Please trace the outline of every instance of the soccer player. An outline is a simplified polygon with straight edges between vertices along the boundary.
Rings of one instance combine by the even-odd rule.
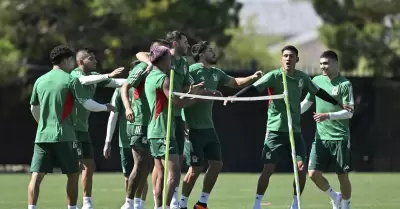
[[[110,156],[111,148],[111,142],[117,121],[118,121],[119,125],[119,142],[122,168],[125,179],[125,190],[128,191],[128,187],[129,183],[128,181],[134,167],[134,162],[137,164],[138,161],[142,163],[142,158],[149,159],[149,153],[147,152],[145,156],[139,156],[133,161],[134,158],[132,148],[131,150],[131,138],[135,138],[133,134],[135,133],[135,125],[126,120],[125,113],[125,109],[122,102],[120,89],[116,89],[114,92],[111,103],[113,105],[116,107],[116,112],[111,112],[109,118],[107,128],[106,142],[104,148],[104,155],[106,159]],[[147,179],[144,179],[144,186],[139,190],[135,190],[135,199],[131,201],[132,204],[130,208],[139,209],[143,208],[147,193]],[[128,96],[131,104],[134,104],[134,89],[130,88],[128,91]],[[147,175],[148,173],[149,167],[148,162],[147,166],[145,163],[145,171]],[[143,145],[147,146],[147,142],[147,138],[143,138],[145,144]],[[137,66],[138,62],[134,62],[134,66],[133,70],[135,70],[135,66]],[[144,143],[141,140],[140,143]],[[148,150],[147,147],[144,148]]]
[[[208,162],[208,168],[204,178],[203,187],[199,200],[194,206],[195,209],[206,209],[209,196],[217,180],[218,176],[223,164],[221,154],[220,142],[215,130],[212,117],[212,113],[213,101],[207,101],[198,103],[184,109],[184,116],[189,128],[189,141],[191,142],[193,150],[191,153],[191,166],[183,181],[182,191],[182,195],[179,206],[183,209],[187,209],[187,204],[188,198],[194,186],[196,181],[203,169],[206,161]],[[224,85],[233,88],[242,88],[251,84],[262,76],[261,70],[248,77],[234,78],[225,74],[225,72],[213,66],[217,61],[215,53],[206,41],[202,41],[192,46],[192,53],[196,63],[190,66],[189,72],[195,83],[204,83],[204,87],[209,91],[217,96],[223,96],[216,88],[220,85]]]
[[[30,171],[33,173],[28,188],[28,209],[35,209],[38,201],[40,185],[46,174],[52,172],[56,162],[61,168],[62,173],[67,175],[67,189],[68,209],[76,209],[78,192],[79,168],[79,161],[78,150],[72,116],[74,102],[78,102],[85,108],[91,111],[109,111],[115,108],[109,104],[103,105],[99,104],[91,99],[78,79],[70,78],[70,72],[73,68],[75,64],[73,57],[73,53],[67,46],[57,46],[50,52],[50,58],[54,68],[47,73],[38,78],[34,85],[30,102],[32,113],[38,125]]]
[[[144,89],[145,79],[150,70],[149,69],[153,67],[152,64],[148,66],[145,62],[135,61],[137,63],[130,73],[126,83],[121,88],[121,98],[126,111],[125,113],[128,124],[133,124],[127,129],[130,140],[131,152],[133,155],[134,167],[129,177],[125,203],[123,207],[129,209],[134,208],[140,200],[140,192],[146,184],[149,171],[149,166],[151,159],[147,138],[147,128],[150,117],[150,111],[146,96]],[[168,47],[169,43],[162,39],[157,39],[153,41],[151,46],[164,46]],[[133,101],[130,100],[127,92],[134,88],[134,94]],[[155,177],[152,181],[156,181]]]
[[[174,91],[179,92],[187,92],[190,88],[191,82],[188,71],[189,67],[187,60],[185,56],[190,48],[187,37],[183,32],[175,30],[167,33],[166,37],[166,41],[170,43],[171,47],[171,65],[175,72],[174,77]],[[183,160],[183,154],[185,138],[184,135],[184,124],[181,115],[181,110],[175,106],[174,117],[175,115],[175,135],[178,145],[179,162],[182,166]],[[144,52],[140,52],[135,56],[140,60],[146,63],[150,66],[152,65],[149,59],[149,55]],[[172,200],[171,207],[174,208],[178,208],[179,200],[178,198],[179,182],[178,183]],[[202,87],[202,82],[197,85],[193,85],[191,89],[193,94],[198,94],[198,90]],[[157,174],[153,171],[153,175]]]
[[[92,190],[93,174],[95,167],[93,148],[88,129],[89,129],[89,118],[90,112],[85,109],[82,105],[76,102],[74,106],[75,125],[76,135],[80,143],[82,154],[82,158],[81,162],[83,166],[82,177],[83,199],[83,204],[82,209],[92,209]],[[71,76],[78,79],[83,84],[85,89],[90,92],[90,97],[93,98],[97,86],[116,88],[122,86],[126,79],[117,79],[109,78],[120,74],[123,68],[119,68],[109,74],[105,74],[101,75],[95,72],[97,62],[94,53],[88,49],[84,49],[79,51],[76,56],[78,67],[71,72]]]
[[[162,208],[163,173],[163,169],[168,169],[167,200],[167,207],[168,209],[177,184],[180,178],[180,166],[176,140],[175,136],[174,129],[171,130],[170,146],[168,168],[164,168],[164,158],[166,153],[165,144],[167,129],[168,102],[169,88],[169,74],[171,66],[171,56],[168,48],[163,46],[152,46],[150,53],[150,60],[154,67],[147,77],[145,83],[145,91],[150,109],[151,115],[148,127],[148,132],[147,136],[150,143],[150,150],[154,160],[155,167],[153,172],[156,172],[157,177],[156,184],[154,189],[156,198],[155,205],[156,208]],[[197,100],[190,100],[186,99],[182,100],[174,96],[172,99],[173,104],[180,108],[193,104]],[[171,123],[171,127],[174,127],[175,123],[175,118],[172,118]]]
[[[314,182],[318,188],[327,193],[331,200],[334,209],[350,209],[351,185],[348,174],[351,170],[350,149],[350,133],[349,126],[350,120],[353,114],[336,106],[317,98],[313,94],[308,94],[301,104],[301,110],[303,114],[315,101],[316,105],[316,113],[314,113],[314,118],[317,123],[317,128],[315,136],[315,140],[312,145],[310,156],[308,173],[310,177]],[[320,57],[320,67],[322,71],[322,75],[317,76],[313,78],[313,82],[326,91],[333,97],[344,104],[354,107],[354,101],[351,82],[340,74],[338,68],[338,57],[335,52],[330,50],[322,53]],[[328,180],[322,176],[322,171],[327,171],[328,166],[334,166],[335,172],[337,173],[340,184],[341,194],[334,191],[329,184]],[[341,196],[343,199],[341,203]]]
[[[301,111],[300,104],[302,91],[305,90],[327,102],[345,109],[352,110],[348,106],[341,104],[324,90],[315,85],[307,74],[295,68],[296,64],[299,60],[298,51],[295,47],[290,45],[284,47],[281,51],[281,62],[282,66],[280,69],[272,70],[256,82],[238,92],[235,96],[243,96],[247,93],[253,93],[258,94],[266,92],[273,94],[282,94],[284,91],[282,73],[283,70],[286,74],[289,99],[291,106],[292,123],[294,134],[295,148],[297,163],[299,174],[300,194],[297,194],[295,188],[291,209],[298,209],[297,195],[301,195],[305,185],[306,179],[306,170],[304,165],[306,154],[305,144],[301,132],[301,127],[300,123]],[[258,181],[257,192],[253,209],[260,209],[260,204],[263,197],[268,186],[270,177],[273,173],[281,155],[288,153],[284,151],[290,151],[290,145],[288,123],[286,106],[284,100],[271,100],[268,109],[268,118],[266,136],[262,153],[262,158],[264,165],[261,175]]]

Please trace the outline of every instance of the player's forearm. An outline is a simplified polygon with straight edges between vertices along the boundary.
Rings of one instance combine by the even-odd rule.
[[[242,97],[251,96],[258,95],[259,93],[256,88],[255,86],[251,85],[249,86],[248,86],[244,88],[234,95],[234,97]]]
[[[114,135],[115,128],[118,118],[118,113],[116,112],[110,112],[110,114],[107,125],[106,139],[106,143],[110,143],[112,139],[113,133]]]
[[[124,79],[118,78],[120,79],[113,79],[110,81],[111,82],[107,84],[106,87],[114,88],[118,88],[122,86],[126,81],[128,79]]]
[[[39,122],[40,116],[40,106],[38,105],[31,105],[31,111],[33,116],[37,123]]]
[[[195,99],[181,99],[177,96],[173,96],[172,99],[172,103],[178,108],[185,108],[192,105],[196,103],[198,101]]]
[[[84,108],[92,112],[96,112],[107,111],[107,106],[106,106],[102,104],[100,104],[91,99],[90,99],[86,101],[82,104],[84,107]]]
[[[329,115],[329,120],[339,120],[348,119],[352,118],[353,115],[354,114],[346,110],[340,110],[340,111],[328,113]]]
[[[313,102],[306,99],[304,99],[301,103],[301,114],[303,114],[305,112],[312,106]]]
[[[93,75],[83,76],[79,77],[79,80],[81,84],[85,85],[89,85],[98,83],[104,81],[108,79],[108,74],[104,74],[100,75]]]
[[[339,103],[336,99],[329,95],[326,91],[321,88],[320,88],[316,94],[314,95],[316,96],[327,102],[328,102],[334,105],[338,105]]]
[[[121,89],[121,97],[123,104],[126,110],[131,109],[131,107],[129,99],[129,88],[131,88],[130,84],[129,83],[125,83],[121,88],[120,91]]]
[[[242,88],[247,86],[251,84],[255,81],[257,77],[256,77],[252,75],[252,76],[236,78],[234,78],[234,82],[235,81],[233,86],[231,87],[234,88]]]
[[[144,52],[139,52],[136,54],[136,58],[141,61],[149,65],[151,65],[152,64],[149,57],[148,53]]]

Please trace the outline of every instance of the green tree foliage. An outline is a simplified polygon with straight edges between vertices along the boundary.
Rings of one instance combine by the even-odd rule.
[[[230,36],[223,34],[226,27],[234,27],[238,25],[238,13],[240,8],[235,0],[221,0],[217,1],[207,0],[117,0],[51,0],[3,0],[0,4],[0,50],[1,64],[6,61],[7,65],[2,65],[2,78],[8,79],[18,74],[18,62],[24,58],[31,64],[39,64],[46,65],[50,64],[48,60],[49,51],[56,45],[65,44],[76,50],[86,47],[95,49],[100,68],[105,69],[113,68],[119,65],[128,65],[139,50],[147,50],[152,39],[164,37],[166,32],[176,29],[186,32],[195,39],[213,40],[218,46],[223,47],[230,42]]]
[[[363,68],[372,69],[374,70],[375,75],[400,75],[400,19],[398,14],[400,14],[400,1],[396,0],[334,0],[330,1],[322,0],[312,0],[314,7],[319,15],[323,20],[324,24],[320,29],[321,37],[328,47],[338,51],[341,58],[341,67],[345,70],[353,70],[359,68],[361,63]]]
[[[232,37],[231,42],[223,49],[222,57],[219,62],[222,68],[228,68],[232,70],[238,69],[236,70],[249,69],[251,66],[253,61],[255,61],[256,65],[259,70],[268,71],[275,67],[279,64],[279,60],[273,55],[269,53],[268,46],[274,43],[281,41],[282,38],[280,37],[257,34],[256,30],[256,26],[254,25],[254,21],[255,15],[254,17],[249,18],[243,26],[235,28],[230,28],[225,30],[225,34]]]

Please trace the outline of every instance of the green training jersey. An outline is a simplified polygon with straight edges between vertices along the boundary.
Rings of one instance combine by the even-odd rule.
[[[122,101],[120,89],[115,89],[115,90],[110,103],[114,106],[116,107],[116,112],[118,112],[119,136],[119,146],[123,148],[130,148],[130,139],[128,139],[127,132],[127,122],[125,114],[125,108]],[[128,94],[129,92],[129,99],[131,103],[133,101],[132,100],[134,89],[130,88]]]
[[[340,75],[331,81],[327,76],[320,75],[313,78],[313,82],[323,89],[327,92],[338,101],[346,105],[354,105],[354,100],[353,95],[352,86],[350,81],[344,77]],[[340,120],[326,120],[322,122],[317,123],[316,139],[329,140],[348,140],[350,135],[349,127],[350,119],[344,119]],[[316,113],[323,113],[336,112],[342,110],[338,105],[334,105],[319,98],[311,94],[307,94],[306,99],[310,101],[316,102]]]
[[[76,102],[74,104],[74,122],[75,130],[79,131],[83,131],[87,132],[89,128],[89,119],[90,111],[84,108],[80,103]],[[110,83],[111,79],[110,78],[106,80],[98,83],[97,84],[83,85],[85,91],[90,93],[90,97],[91,99],[94,97],[96,88],[98,86],[103,87]],[[82,69],[78,68],[76,68],[71,72],[71,76],[75,78],[78,78],[82,76],[91,75],[99,75],[98,73],[94,72],[89,73],[85,73]]]
[[[184,109],[184,116],[189,128],[199,129],[203,129],[214,128],[213,120],[212,115],[213,104],[214,100],[206,100],[206,101],[194,104]],[[201,63],[197,63],[190,66],[189,71],[191,77],[192,77],[195,84],[199,83],[204,82],[204,88],[212,90],[216,90],[219,85],[226,85],[233,78],[229,76],[219,69],[214,67],[208,68],[204,68]]]
[[[78,79],[73,78],[66,72],[60,69],[52,69],[52,70],[38,78],[34,85],[30,102],[31,105],[40,105],[40,116],[36,136],[35,143],[49,143],[69,141],[76,141],[76,139],[72,115],[74,102],[81,104],[91,98],[90,95],[81,84]]]
[[[134,88],[133,100],[131,103],[131,107],[133,111],[135,116],[135,120],[134,123],[135,125],[146,126],[148,125],[150,116],[150,111],[144,88],[145,84],[145,80],[146,76],[142,73],[146,70],[148,64],[141,62],[134,67],[130,73],[128,78],[126,82]],[[128,121],[128,125],[132,123]]]
[[[292,76],[286,75],[287,80],[288,94],[289,99],[292,122],[293,132],[301,132],[301,125],[300,121],[301,117],[301,97],[303,89],[311,93],[311,94],[315,94],[319,89],[311,80],[311,78],[305,73],[296,69],[295,72]],[[289,132],[288,123],[287,112],[285,103],[283,99],[275,99],[269,101],[267,127],[267,131]],[[269,95],[276,95],[284,93],[283,79],[282,74],[283,69],[275,69],[262,77],[252,85],[257,89],[259,93],[264,93],[268,92]]]
[[[151,114],[150,121],[148,127],[148,139],[157,138],[166,138],[167,129],[168,113],[168,100],[163,90],[163,85],[164,81],[167,76],[168,75],[164,73],[155,67],[149,74],[146,79],[145,84],[145,90],[150,109]],[[174,117],[172,117],[171,122],[171,138],[176,137],[174,132],[175,128],[174,121]]]
[[[171,67],[174,71],[174,91],[178,92],[182,92],[183,87],[188,86],[191,84],[191,80],[189,74],[189,65],[187,61],[186,57],[180,57],[178,60],[175,56],[171,56],[171,63],[172,67]],[[175,107],[174,116],[181,116],[181,112],[180,109]]]

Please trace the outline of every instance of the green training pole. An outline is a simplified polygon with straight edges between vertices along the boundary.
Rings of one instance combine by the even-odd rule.
[[[295,143],[293,134],[292,119],[290,110],[290,106],[288,92],[287,82],[286,78],[286,74],[282,68],[282,73],[284,89],[284,100],[286,105],[287,115],[288,122],[289,134],[291,149],[292,160],[294,172],[295,180],[296,192],[297,194],[298,208],[301,209],[300,196],[299,174],[298,173],[297,163],[295,147]]]
[[[168,100],[168,110],[167,125],[166,144],[166,148],[164,170],[163,192],[163,196],[162,207],[164,209],[166,209],[167,198],[167,194],[168,170],[169,153],[170,143],[171,130],[172,114],[172,94],[174,86],[174,70],[171,69],[170,74],[170,82]]]

